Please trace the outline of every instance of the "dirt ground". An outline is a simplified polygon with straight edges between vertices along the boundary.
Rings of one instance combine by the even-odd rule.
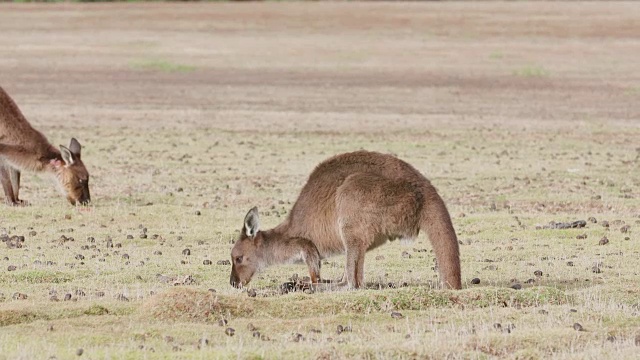
[[[634,2],[428,2],[424,3],[272,2],[266,3],[0,4],[0,85],[12,96],[31,123],[57,145],[77,136],[83,146],[83,160],[91,174],[92,212],[72,210],[45,179],[25,173],[21,194],[32,206],[0,210],[0,231],[27,236],[24,249],[0,249],[0,358],[71,357],[82,349],[89,358],[302,358],[627,358],[638,352],[639,333],[640,169],[640,5]],[[408,247],[393,243],[367,255],[365,275],[371,289],[353,293],[273,295],[292,273],[306,274],[303,265],[287,265],[267,270],[252,283],[259,295],[256,302],[228,285],[229,268],[216,262],[226,260],[246,210],[259,205],[265,228],[281,222],[315,164],[331,155],[362,148],[396,154],[421,169],[445,197],[461,242],[464,289],[459,293],[430,289],[436,278],[426,238]],[[152,294],[181,297],[161,276],[193,276],[198,305],[184,305],[185,316],[163,308]],[[236,305],[214,316],[197,306],[209,302],[207,288]],[[595,217],[585,229],[556,230],[539,229],[550,221],[586,220]],[[337,278],[343,259],[327,259],[322,272]],[[216,324],[225,316],[237,333],[230,337]],[[247,324],[255,324],[270,340],[255,339]],[[406,282],[409,287],[373,290],[382,284]],[[72,302],[51,302],[52,290],[61,298],[69,292]],[[336,335],[336,326],[349,324],[354,331]],[[403,311],[402,321],[388,315],[392,310]],[[108,238],[122,247],[103,249]],[[62,235],[75,237],[74,243],[60,240]],[[607,246],[597,245],[604,236],[611,241]],[[580,323],[587,331],[575,331],[574,323]]]

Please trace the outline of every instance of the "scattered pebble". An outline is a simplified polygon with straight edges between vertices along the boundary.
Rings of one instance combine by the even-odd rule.
[[[228,336],[234,336],[235,332],[235,329],[234,329],[230,327],[225,330],[225,334]]]
[[[83,355],[84,351],[82,348],[79,348],[78,350],[77,348],[76,355],[79,356]]]
[[[395,319],[400,319],[404,317],[400,312],[395,312],[395,311],[391,313],[391,317]]]
[[[215,263],[218,265],[224,265],[226,266],[231,265],[231,264],[230,260],[219,260]]]
[[[255,289],[249,289],[247,292],[248,296],[253,298],[257,296],[257,293]]]
[[[478,278],[474,278],[471,280],[471,284],[480,284],[480,279]]]
[[[599,242],[599,245],[605,245],[609,243],[609,239],[605,236],[606,237],[602,237]]]
[[[182,253],[183,255],[187,256],[191,255],[191,253],[190,249],[187,248],[183,250]]]
[[[544,274],[543,273],[541,270],[536,270],[534,273],[535,276],[540,277]]]
[[[207,259],[203,261],[203,265],[211,265],[212,263],[212,261]]]
[[[15,292],[12,297],[15,300],[25,300],[29,297],[26,294],[18,292]]]
[[[578,323],[574,323],[573,326],[574,330],[579,331],[584,331],[584,329],[582,325]]]
[[[18,268],[14,265],[9,265],[7,269],[9,271],[14,271]]]
[[[515,290],[520,290],[522,287],[522,285],[518,283],[516,283],[512,285],[509,287]]]

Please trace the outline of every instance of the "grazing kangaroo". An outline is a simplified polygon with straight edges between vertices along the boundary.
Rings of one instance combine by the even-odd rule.
[[[254,207],[247,213],[241,233],[232,250],[232,269],[230,280],[232,286],[239,287],[247,284],[255,273],[261,269],[273,264],[299,260],[307,263],[312,283],[323,282],[320,277],[320,260],[325,257],[346,252],[345,272],[337,288],[359,288],[365,286],[363,273],[365,252],[397,238],[416,238],[421,228],[427,232],[438,262],[441,280],[446,288],[461,289],[461,277],[458,242],[447,208],[436,190],[422,174],[409,164],[393,156],[374,152],[358,151],[335,156],[319,164],[311,174],[286,220],[275,228],[263,231],[259,229],[258,209]]]
[[[59,188],[66,196],[67,200],[72,204],[86,204],[90,203],[89,180],[89,174],[81,159],[81,145],[75,138],[71,139],[69,148],[61,145],[59,150],[50,144],[44,135],[31,126],[9,95],[0,86],[0,179],[5,195],[5,202],[11,205],[26,205],[24,201],[19,199],[20,177],[20,171],[32,171],[49,174],[55,178]]]

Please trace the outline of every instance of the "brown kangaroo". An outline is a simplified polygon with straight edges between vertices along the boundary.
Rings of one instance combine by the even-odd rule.
[[[365,286],[363,273],[365,252],[397,238],[416,238],[421,228],[427,232],[438,262],[441,280],[447,288],[461,289],[461,277],[458,242],[447,208],[436,190],[422,174],[409,164],[393,156],[374,152],[358,151],[338,155],[328,159],[318,165],[311,174],[286,220],[275,228],[263,231],[259,229],[258,209],[254,207],[247,213],[241,233],[232,250],[232,267],[230,282],[232,286],[239,287],[246,285],[257,271],[270,265],[299,260],[307,263],[312,284],[323,282],[320,277],[320,260],[325,257],[346,252],[345,272],[337,288],[359,288]]]
[[[13,205],[26,205],[24,201],[19,199],[20,177],[20,171],[33,171],[52,175],[56,180],[59,188],[66,196],[67,200],[72,204],[81,204],[85,205],[90,202],[89,181],[89,174],[81,159],[81,144],[73,137],[68,148],[61,145],[59,150],[50,144],[44,135],[31,126],[9,95],[0,86],[0,181],[4,190],[6,203]]]

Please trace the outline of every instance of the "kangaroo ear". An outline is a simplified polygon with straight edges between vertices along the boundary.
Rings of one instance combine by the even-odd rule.
[[[258,211],[257,207],[253,207],[246,215],[244,221],[244,226],[243,230],[247,237],[254,239],[259,230],[259,222]]]
[[[79,142],[74,138],[71,138],[69,148],[70,151],[75,157],[76,158],[80,159],[81,155],[81,146]]]
[[[74,156],[70,150],[66,147],[62,145],[59,146],[61,153],[62,158],[64,161],[66,166],[71,166],[74,162]]]

